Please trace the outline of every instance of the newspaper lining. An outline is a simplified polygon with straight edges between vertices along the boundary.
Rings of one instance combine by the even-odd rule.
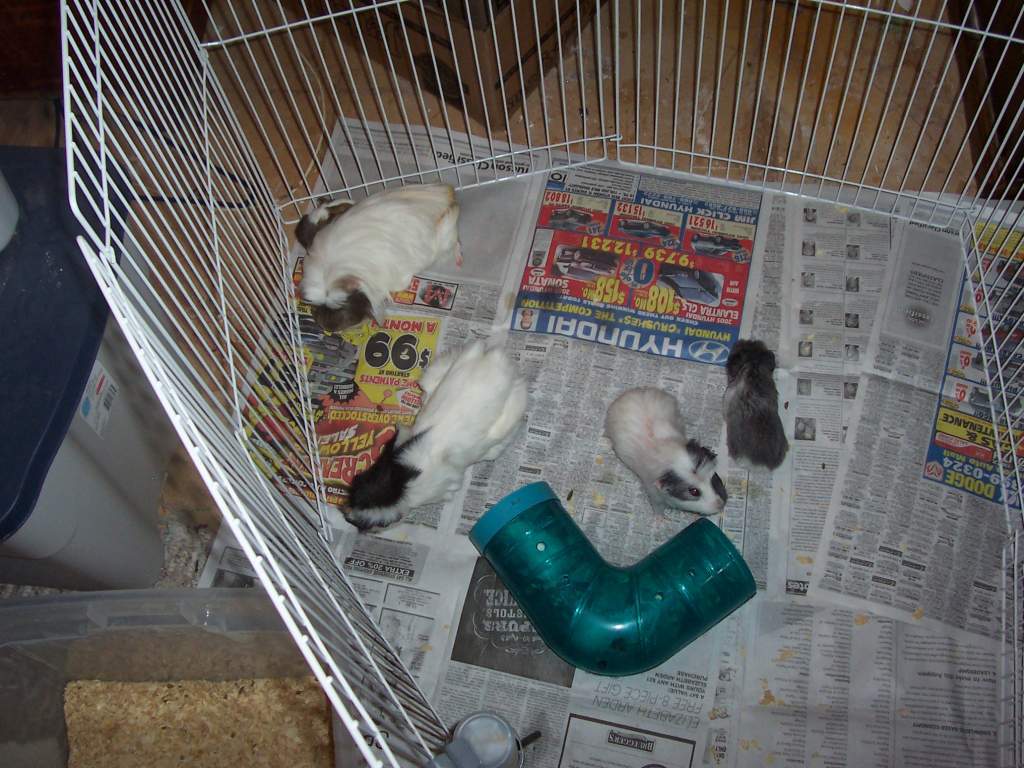
[[[812,576],[812,592],[834,602],[910,622],[993,638],[1001,637],[1001,558],[1006,535],[1003,507],[951,484],[950,479],[928,475],[926,464],[936,410],[942,408],[941,389],[950,337],[962,298],[963,268],[957,240],[943,233],[907,225],[872,344],[873,352],[858,387],[863,390],[856,404],[846,460],[840,468]]]
[[[937,252],[954,296],[932,284],[933,328],[926,334],[909,334],[895,322],[908,277],[910,232],[892,229],[888,218],[767,194],[742,244],[752,252],[737,336],[761,338],[779,352],[779,388],[792,452],[778,472],[746,472],[721,457],[720,468],[731,497],[721,524],[749,562],[760,589],[756,599],[656,670],[629,678],[601,678],[570,668],[543,645],[518,606],[463,535],[490,505],[525,482],[549,481],[601,554],[616,565],[634,562],[691,521],[685,517],[655,516],[635,479],[618,463],[602,430],[606,406],[619,391],[640,384],[665,387],[680,399],[691,433],[715,448],[723,445],[721,406],[725,375],[719,365],[631,351],[572,335],[517,330],[529,261],[542,249],[549,268],[558,249],[549,218],[562,207],[591,215],[561,214],[583,236],[635,244],[640,236],[678,240],[649,246],[679,253],[693,248],[686,221],[635,199],[645,173],[612,164],[485,187],[487,217],[504,210],[502,248],[483,248],[486,263],[468,275],[445,265],[396,298],[390,318],[426,318],[440,322],[430,352],[457,347],[472,337],[497,332],[530,381],[531,405],[522,433],[499,462],[480,464],[468,472],[462,493],[446,506],[421,512],[381,536],[356,535],[345,526],[334,535],[334,554],[384,633],[447,722],[482,707],[506,715],[522,733],[543,732],[526,757],[531,767],[593,766],[900,765],[940,760],[951,765],[992,764],[995,749],[997,637],[1000,600],[996,575],[964,572],[966,562],[985,570],[1006,539],[1002,511],[994,502],[925,477],[925,458],[938,412],[962,272],[959,252],[943,236]],[[923,564],[934,571],[945,562],[946,591],[932,602],[908,595],[921,586],[908,545],[890,546],[891,533],[865,505],[853,524],[848,501],[867,485],[892,492],[886,503],[903,505]],[[256,578],[224,528],[200,584],[250,587]],[[860,594],[851,552],[870,541],[877,551],[888,546],[893,585]],[[702,199],[749,206],[749,194],[697,182],[675,183],[658,178],[644,182],[659,194],[686,188]],[[448,309],[422,298],[430,281],[452,294]],[[594,311],[612,292],[576,296]],[[469,140],[456,134],[454,156],[469,158]],[[475,243],[463,234],[463,247],[469,261]],[[413,133],[424,157],[431,142]],[[481,227],[471,237],[494,243]],[[474,201],[466,201],[463,214],[474,217]]]
[[[788,230],[797,233],[788,261],[790,295],[788,324],[793,331],[781,346],[782,365],[791,372],[782,391],[790,406],[785,409],[785,424],[790,442],[788,483],[779,499],[787,535],[784,583],[772,582],[773,593],[784,587],[785,594],[804,595],[809,587],[810,577],[849,426],[852,407],[858,392],[859,378],[890,259],[890,217],[848,210],[837,206],[807,204],[793,207]]]

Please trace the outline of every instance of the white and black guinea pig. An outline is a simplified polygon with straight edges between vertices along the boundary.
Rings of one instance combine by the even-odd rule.
[[[340,331],[371,318],[380,319],[389,293],[406,288],[414,275],[447,256],[453,255],[457,264],[461,264],[461,252],[458,239],[458,208],[453,187],[447,184],[408,185],[380,192],[354,204],[343,201],[322,205],[304,217],[296,227],[296,237],[307,250],[300,287],[302,298],[313,307],[313,317],[326,331]]]
[[[724,484],[716,471],[716,453],[687,437],[676,399],[665,391],[650,386],[627,390],[609,406],[606,418],[606,429],[614,451],[626,467],[635,473],[641,481],[653,507],[658,511],[668,508],[704,515],[714,515],[723,512],[728,497]]]
[[[739,340],[734,346],[726,364],[727,384],[723,402],[723,409],[727,430],[727,446],[730,457],[742,466],[764,466],[773,470],[782,464],[788,450],[788,443],[778,411],[778,393],[773,377],[776,364],[775,355],[759,340]]]
[[[412,426],[401,430],[386,447],[376,463],[353,479],[346,519],[360,530],[380,529],[397,522],[412,508],[451,499],[461,486],[466,469],[476,462],[496,459],[510,442],[521,422],[527,406],[527,384],[501,348],[488,348],[478,340],[455,353],[438,357],[425,370],[420,381],[424,402]]]

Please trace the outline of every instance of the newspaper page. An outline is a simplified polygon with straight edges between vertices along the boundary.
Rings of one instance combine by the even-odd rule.
[[[402,174],[417,173],[423,183],[447,182],[459,188],[457,196],[460,207],[459,230],[464,252],[464,263],[459,267],[451,260],[442,261],[431,269],[432,276],[453,279],[457,282],[501,283],[522,220],[524,207],[535,201],[534,176],[518,180],[514,177],[546,168],[550,162],[565,162],[565,154],[557,151],[533,151],[516,144],[492,142],[453,130],[428,130],[419,126],[392,126],[356,120],[341,120],[332,134],[329,153],[320,167],[321,177],[313,191],[322,195],[327,190],[355,187],[346,196],[356,200],[381,190],[385,185],[382,179],[395,179]],[[496,185],[485,183],[510,174],[513,178]],[[496,153],[501,155],[496,159],[486,159]]]
[[[736,766],[848,766],[890,768],[913,765],[974,766],[996,765],[996,731],[999,720],[998,655],[989,643],[962,640],[924,628],[865,613],[793,601],[774,602],[765,600],[757,604],[749,632],[757,652],[748,655],[743,685]]]
[[[221,525],[201,574],[197,583],[197,588],[249,588],[257,585],[258,577],[245,554],[226,525]]]
[[[422,689],[429,692],[434,689],[445,662],[449,637],[477,556],[468,539],[441,536],[429,528],[417,525],[405,525],[388,537],[357,533],[349,527],[333,530],[332,554],[383,635]],[[198,583],[197,587],[252,587],[258,585],[258,577],[227,526],[221,527]]]
[[[985,482],[947,456],[942,463],[928,458],[935,439],[934,425],[959,404],[943,394],[943,380],[957,371],[947,369],[952,347],[957,346],[957,330],[974,311],[972,295],[964,289],[962,255],[958,238],[916,225],[906,225],[887,293],[888,301],[876,323],[873,352],[860,383],[848,440],[848,458],[841,465],[812,577],[811,594],[824,600],[937,629],[949,628],[991,638],[1000,638],[1001,555],[1006,533],[1004,509],[983,486]],[[953,429],[974,422],[961,414],[953,417]]]
[[[585,531],[607,542],[606,556],[614,562],[634,562],[689,521],[658,516],[653,524],[635,511],[651,509],[637,481],[620,465],[603,433],[604,411],[618,393],[633,386],[660,386],[678,397],[692,436],[716,449],[721,441],[721,400],[725,383],[722,369],[731,345],[754,313],[747,308],[750,293],[762,285],[762,267],[750,263],[755,244],[770,237],[760,226],[760,196],[719,186],[653,175],[618,165],[602,164],[547,174],[517,243],[526,251],[511,263],[503,297],[515,302],[507,348],[531,382],[531,405],[525,430],[497,464],[475,466],[461,508],[460,532],[466,533],[487,508],[518,486],[544,478],[571,504]],[[706,297],[678,293],[672,307],[671,332],[645,332],[652,343],[640,342],[636,322],[663,322],[631,300],[612,306],[589,289],[613,276],[624,295],[637,298],[682,265],[716,271],[718,285],[737,289],[704,304]],[[723,527],[743,549],[759,583],[764,583],[768,554],[768,536],[744,536],[744,520],[752,516],[767,531],[769,506],[764,493],[747,492],[746,471],[721,467],[731,497]],[[556,246],[537,249],[538,239],[581,238],[583,232],[602,233],[612,275],[556,267]],[[545,332],[546,309],[524,306],[527,296],[545,296],[578,320],[583,314],[596,319],[575,327],[578,333]],[[700,238],[717,227],[745,237],[704,242]],[[529,287],[531,278],[559,274],[540,294]],[[725,324],[708,320],[710,309],[730,310]],[[654,236],[640,225],[656,221],[671,230]],[[769,290],[778,298],[781,261],[775,260],[776,276]],[[646,288],[622,278],[636,272],[645,274]],[[778,336],[778,322],[769,314],[760,323]],[[640,206],[628,220],[620,204]],[[726,282],[725,274],[736,274],[736,284]],[[707,222],[709,211],[720,217]]]
[[[961,289],[960,305],[949,346],[947,363],[941,386],[942,401],[935,417],[925,472],[972,494],[999,502],[1003,500],[1015,511],[1021,506],[1016,474],[1011,472],[1004,477],[999,468],[999,459],[1024,458],[1024,436],[1014,424],[1012,436],[1007,421],[1015,422],[1023,411],[1022,392],[1015,375],[1024,361],[1020,347],[1024,334],[1019,325],[1021,309],[1017,291],[1006,289],[1019,285],[1024,262],[1024,251],[1020,246],[1022,233],[992,224],[977,226],[979,255],[971,261],[974,270]],[[994,359],[993,348],[1000,350],[1002,367]],[[1002,424],[1000,434],[994,431],[993,422],[998,420]],[[988,379],[994,380],[995,389],[989,390]]]
[[[336,530],[333,552],[380,627],[447,723],[479,708],[500,712],[524,734],[542,732],[527,754],[530,766],[860,764],[862,754],[888,766],[930,762],[954,749],[961,764],[987,764],[995,726],[994,657],[987,642],[936,629],[947,615],[975,634],[992,635],[996,598],[969,569],[996,530],[973,524],[984,498],[925,479],[925,460],[948,355],[949,331],[916,336],[891,318],[881,297],[907,273],[907,253],[890,257],[888,220],[820,205],[809,219],[800,202],[603,163],[476,189],[460,197],[465,268],[445,263],[393,296],[387,324],[362,330],[359,338],[310,336],[307,365],[325,474],[335,473],[332,502],[343,506],[348,477],[374,460],[376,445],[417,408],[415,379],[433,355],[496,329],[511,329],[503,342],[530,382],[531,405],[523,429],[500,461],[474,466],[458,498],[377,536]],[[636,479],[617,461],[603,432],[604,413],[616,394],[632,386],[659,386],[677,395],[691,435],[714,448],[721,446],[725,358],[740,334],[761,338],[780,354],[784,406],[793,462],[775,473],[745,471],[719,462],[730,496],[721,524],[748,561],[760,588],[786,589],[777,603],[760,596],[657,669],[629,678],[596,677],[568,666],[544,645],[511,595],[464,535],[487,509],[510,491],[541,478],[549,482],[604,557],[620,566],[636,561],[691,522],[687,515],[655,515]],[[332,144],[344,172],[374,192],[380,179],[418,168],[427,180],[493,179],[481,141],[456,134],[339,122]],[[824,584],[838,568],[884,547],[909,554],[876,575],[894,582],[861,594],[862,575]],[[255,579],[236,546],[219,536],[202,582],[249,586]],[[946,284],[915,280],[898,290],[925,297],[931,326],[939,324]],[[863,487],[890,504],[836,517],[840,499]],[[508,167],[518,172],[543,168],[546,159],[509,146]],[[811,594],[840,605],[821,606],[799,599],[811,581]],[[933,244],[929,263],[946,266],[944,251]],[[943,273],[960,276],[958,250]],[[944,567],[908,555],[923,550]],[[901,359],[888,373],[879,361]]]
[[[512,178],[542,170],[554,163],[564,164],[569,157],[563,150],[531,150],[522,145],[466,134],[457,130],[428,129],[418,125],[399,126],[355,119],[338,120],[331,137],[329,151],[319,165],[320,177],[314,191],[352,188],[355,199],[379,191],[385,180],[420,174],[424,183],[446,182],[460,188],[469,187],[500,178]]]
[[[762,207],[758,239],[755,243],[754,258],[760,276],[752,285],[748,300],[753,302],[749,329],[743,328],[743,335],[761,340],[771,349],[779,351],[784,344],[784,328],[788,320],[789,294],[787,260],[792,235],[787,226],[789,205],[786,196],[766,194]],[[727,514],[722,526],[735,541],[743,542],[744,557],[750,563],[761,564],[754,571],[760,589],[768,587],[784,551],[785,541],[778,538],[776,521],[782,505],[781,497],[787,485],[788,472],[786,464],[774,473],[764,469],[750,470],[743,481],[742,470],[729,470],[730,475],[740,478],[732,483],[741,489],[744,505],[743,514]],[[749,650],[747,624],[755,609],[747,607],[729,616],[719,627],[719,650],[714,695],[708,717],[708,731],[703,763],[708,768],[720,768],[736,764],[737,726],[745,660]]]
[[[436,686],[445,663],[447,646],[463,596],[461,585],[468,583],[476,560],[476,553],[469,541],[461,538],[441,537],[428,529],[421,529],[408,535],[385,537],[347,532],[336,540],[334,551],[351,584],[378,625],[385,639],[390,643],[422,690],[429,692]]]
[[[440,712],[453,718],[480,707],[497,708],[524,732],[539,730],[556,736],[531,747],[530,764],[545,766],[602,763],[650,765],[652,752],[683,765],[722,764],[733,742],[731,718],[739,700],[742,612],[653,672],[622,680],[599,678],[568,668],[540,643],[506,591],[494,596],[493,572],[481,558],[465,602],[450,661],[435,698]],[[509,491],[542,478],[555,488],[576,520],[609,562],[632,564],[692,521],[687,515],[655,515],[636,479],[618,463],[603,432],[604,414],[612,398],[630,386],[655,385],[678,396],[692,434],[717,447],[721,438],[721,402],[725,382],[721,366],[642,353],[564,335],[524,332],[514,324],[506,346],[530,381],[531,405],[524,430],[498,463],[474,467],[461,506],[459,532],[467,532],[482,513]],[[765,583],[769,552],[771,475],[757,481],[745,471],[722,466],[731,497],[721,525],[742,550],[760,585]],[[784,305],[782,280],[785,236],[785,200],[780,196],[766,206],[756,250],[766,252],[763,268],[752,271],[746,297],[765,296],[763,310],[744,320],[775,345],[779,343]],[[589,200],[572,203],[599,208],[592,201],[599,189],[616,189],[627,173],[620,168],[588,168]],[[696,194],[708,200],[715,192],[695,186]],[[517,290],[524,271],[510,269]],[[581,306],[597,308],[581,293]],[[551,214],[541,205],[540,221]]]
[[[320,456],[333,536],[333,554],[383,633],[424,690],[433,691],[445,659],[448,641],[478,557],[468,539],[451,535],[457,521],[457,503],[418,508],[399,525],[379,535],[358,534],[340,519],[353,476],[373,463],[398,426],[412,422],[420,405],[418,377],[434,356],[491,334],[499,302],[500,287],[521,220],[520,210],[530,196],[530,182],[512,182],[459,193],[461,238],[464,246],[464,265],[441,264],[414,278],[404,290],[393,292],[385,318],[341,333],[326,333],[316,324],[296,291],[296,303],[317,446]],[[331,142],[343,171],[367,180],[391,176],[389,160],[373,152],[392,147],[391,160],[404,166],[424,160],[430,147],[437,148],[436,167],[449,167],[441,175],[452,182],[468,173],[483,180],[500,169],[471,161],[473,157],[486,155],[478,140],[451,133],[446,151],[439,148],[440,137],[417,130],[402,140],[389,127],[339,123]],[[199,586],[253,586],[257,577],[226,526],[221,527]],[[310,496],[313,488],[301,468],[266,462],[265,474],[286,491]],[[275,371],[259,370],[253,379],[271,402],[285,402],[294,392]],[[272,439],[278,432],[272,420],[299,412],[282,408],[273,413],[254,413],[249,418],[251,440]],[[327,162],[319,189],[336,188],[341,181],[337,166]],[[297,246],[292,253],[296,289],[302,276],[302,249]],[[519,154],[515,163],[535,161]]]
[[[412,424],[421,402],[417,380],[434,355],[488,335],[494,319],[498,293],[498,286],[476,283],[459,283],[428,277],[414,277],[407,291],[393,294],[394,310],[379,322],[368,323],[338,334],[328,334],[315,326],[304,304],[299,302],[300,322],[303,331],[317,440],[328,504],[338,511],[344,508],[352,478],[372,464],[400,425]],[[406,520],[437,528],[440,523],[441,504],[414,510]]]
[[[712,697],[716,664],[717,629],[703,636],[661,666],[644,674],[613,678],[596,676],[568,665],[549,650],[484,558],[477,560],[458,624],[451,640],[450,662],[433,698],[442,716],[453,722],[474,711],[485,709],[504,715],[523,736],[538,730],[542,736],[530,749],[528,763],[539,768],[575,765],[609,764],[645,768],[657,754],[679,766],[698,766],[705,751],[708,711]]]
[[[784,586],[785,594],[806,595],[838,469],[871,333],[890,262],[891,235],[890,217],[853,210],[837,205],[794,203],[798,213],[791,225],[800,248],[791,255],[790,343],[784,346],[783,364],[792,374],[785,387],[784,423],[790,442],[782,523],[787,533],[783,582],[771,584],[774,593]]]
[[[723,365],[739,333],[743,316],[761,200],[758,193],[603,164],[553,172],[547,176],[526,264],[518,276],[518,291],[511,327],[518,331],[557,335],[684,360]]]
[[[721,768],[736,764],[737,735],[743,679],[747,656],[751,648],[748,641],[749,632],[747,624],[756,613],[756,608],[752,606],[744,608],[728,617],[719,627],[719,655],[716,667],[717,671],[713,702],[707,718],[709,724],[703,764],[707,768]]]

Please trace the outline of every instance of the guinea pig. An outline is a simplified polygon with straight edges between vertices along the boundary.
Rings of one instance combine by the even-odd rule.
[[[415,184],[380,192],[349,206],[339,215],[334,209],[349,202],[324,204],[302,218],[296,229],[296,237],[307,249],[300,286],[301,297],[314,308],[321,307],[313,316],[326,330],[339,331],[372,318],[380,319],[389,293],[406,288],[413,276],[446,256],[453,255],[457,264],[462,262],[457,228],[459,211],[452,186],[445,184]]]
[[[724,484],[716,471],[716,453],[694,440],[688,439],[676,399],[665,391],[650,386],[627,390],[610,405],[606,417],[606,430],[618,459],[640,479],[655,510],[675,509],[702,515],[714,515],[723,512],[728,497]]]
[[[510,442],[522,420],[527,404],[527,384],[501,348],[488,348],[478,341],[453,354],[440,356],[430,363],[420,380],[425,402],[411,427],[403,429],[387,444],[377,462],[353,479],[346,519],[360,530],[376,530],[398,522],[408,510],[419,506],[450,500],[461,487],[466,468],[477,462],[495,460]]]
[[[742,466],[764,466],[773,470],[782,464],[788,450],[788,443],[778,411],[778,392],[773,379],[776,362],[774,354],[759,340],[739,340],[734,346],[726,363],[727,383],[723,404],[727,433],[727,447],[730,457]]]

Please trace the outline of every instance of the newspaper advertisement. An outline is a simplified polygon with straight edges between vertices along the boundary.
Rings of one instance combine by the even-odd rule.
[[[658,732],[635,727],[627,727],[619,723],[572,713],[569,717],[558,764],[567,768],[588,768],[595,765],[632,766],[648,766],[651,759],[661,765],[693,765],[695,743],[675,732]]]
[[[678,359],[723,365],[739,333],[745,307],[761,199],[758,193],[600,165],[553,172],[547,176],[526,267],[521,271],[511,328],[516,330],[563,336]]]
[[[961,640],[923,628],[866,613],[792,601],[776,602],[761,600],[751,618],[750,636],[758,651],[748,656],[743,684],[736,766],[741,768],[770,765],[893,768],[911,765],[976,766],[997,764],[996,728],[999,721],[998,655],[988,643]]]
[[[784,363],[792,373],[785,390],[787,405],[784,421],[790,441],[788,486],[784,503],[788,520],[784,587],[787,594],[806,595],[841,457],[859,384],[859,377],[890,262],[891,234],[889,217],[826,204],[802,204],[793,226],[799,248],[793,250],[789,327],[794,330],[791,343],[785,346]]]
[[[305,414],[308,403],[304,402],[299,373],[302,369],[302,351],[296,349],[289,338],[283,338],[288,326],[285,318],[269,329],[259,341],[251,363],[252,369],[246,379],[242,412],[242,425],[250,457],[259,470],[283,493],[313,499],[316,495],[316,487],[312,472],[312,452]]]
[[[927,458],[937,411],[943,407],[941,393],[950,338],[959,315],[963,273],[959,241],[945,233],[909,224],[905,229],[887,293],[888,300],[877,321],[872,356],[862,378],[847,441],[846,461],[842,462],[815,563],[810,593],[819,599],[940,630],[947,628],[992,638],[1000,637],[1001,558],[1007,523],[1001,505],[949,483],[928,470]]]
[[[1000,296],[1017,278],[1024,256],[1017,248],[1020,233],[979,225],[979,258],[969,280],[965,272],[960,294],[958,310],[948,347],[946,366],[940,388],[941,398],[935,417],[925,468],[925,476],[1001,504],[1006,489],[1006,503],[1015,508],[1020,506],[1015,474],[1004,477],[998,466],[999,455],[1024,457],[1024,442],[1019,435],[995,434],[992,418],[1005,408],[1010,419],[1018,418],[1022,410],[1019,387],[1010,384],[1000,393],[990,393],[985,355],[993,355],[993,340],[996,345],[1017,345],[1024,337],[1019,329],[1020,311],[1013,290],[1003,299],[985,301],[985,295]],[[1010,353],[1003,352],[1011,369],[1024,361],[1024,356],[1010,346]],[[990,368],[996,372],[994,359]],[[989,339],[993,328],[995,339]]]
[[[307,305],[297,299],[299,329],[304,349],[304,361],[327,504],[338,512],[344,508],[352,478],[372,464],[400,425],[413,423],[421,401],[417,380],[433,356],[445,348],[458,348],[473,338],[486,337],[494,321],[499,287],[484,283],[458,282],[427,276],[414,277],[407,290],[393,294],[393,308],[380,322],[372,321],[339,333],[326,333],[313,321]],[[271,375],[266,367],[256,378],[258,397],[252,398],[245,415],[250,425],[250,440],[254,445],[266,444],[264,471],[281,489],[313,498],[314,491],[305,468],[286,461],[282,451],[273,450],[272,441],[287,430],[275,420],[284,416],[293,420],[300,411],[296,402],[269,413],[266,403],[286,402],[290,390],[283,374]],[[414,521],[437,528],[440,518],[440,506],[417,509],[412,516]],[[301,277],[301,258],[296,269],[296,284]],[[291,434],[302,434],[292,420]]]
[[[925,476],[983,498],[1002,503],[1004,498],[1003,475],[998,465],[997,438],[993,425],[993,408],[981,346],[981,328],[986,328],[983,302],[976,301],[965,274],[960,291],[957,315],[948,345],[947,360],[940,387],[941,398],[934,419],[924,472]],[[1009,493],[1005,500],[1012,506],[1019,506],[1014,476],[1006,477]],[[1016,450],[1020,456],[1020,446],[1011,444],[1004,434],[999,437],[1005,442],[998,447],[1004,456]]]
[[[484,284],[458,283],[427,277],[414,277],[407,291],[394,293],[395,309],[379,322],[373,321],[337,334],[326,333],[317,327],[299,301],[300,320],[307,357],[307,371],[318,445],[328,505],[342,510],[353,476],[371,466],[399,426],[413,423],[421,401],[417,380],[434,355],[443,349],[458,348],[472,338],[486,335],[493,321],[498,288]],[[437,528],[440,506],[417,510],[412,514],[415,521]]]

